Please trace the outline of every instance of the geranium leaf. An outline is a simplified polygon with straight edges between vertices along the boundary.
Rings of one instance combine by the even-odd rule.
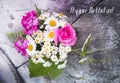
[[[39,63],[40,64],[34,64],[31,59],[29,62],[28,69],[29,67],[30,77],[46,76],[48,76],[49,70],[49,68],[42,67],[44,66],[43,65]]]
[[[38,77],[39,76],[50,77],[50,79],[55,79],[57,77],[62,73],[62,69],[58,69],[57,66],[59,65],[52,64],[52,66],[48,67],[43,67],[43,64],[40,63],[36,64],[33,63],[31,59],[29,62],[28,69],[29,67],[30,77]]]
[[[57,66],[59,65],[52,65],[50,68],[49,77],[54,80],[55,78],[59,76],[62,72],[62,69],[58,69]]]
[[[91,34],[90,34],[85,41],[85,42],[81,50],[80,56],[81,54],[83,57],[87,54],[88,48],[88,47],[90,43]]]

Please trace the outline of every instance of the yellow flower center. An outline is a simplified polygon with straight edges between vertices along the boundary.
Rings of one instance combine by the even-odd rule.
[[[35,43],[39,43],[39,40],[38,39],[34,40],[37,42]]]
[[[43,18],[43,16],[40,16],[40,18]]]
[[[50,32],[48,35],[49,38],[53,38],[54,36],[54,32]]]
[[[56,21],[55,20],[51,20],[49,23],[49,25],[53,27],[56,26]]]
[[[36,36],[39,38],[41,38],[41,35]]]
[[[59,13],[59,16],[63,16],[63,14],[61,13]]]
[[[32,44],[28,45],[28,50],[31,51],[33,50],[33,46],[31,45]]]

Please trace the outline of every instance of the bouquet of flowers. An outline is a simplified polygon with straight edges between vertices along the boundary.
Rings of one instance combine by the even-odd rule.
[[[55,79],[58,75],[62,73],[62,70],[66,67],[67,59],[67,54],[72,51],[75,52],[79,51],[81,55],[85,55],[86,54],[88,45],[90,40],[90,36],[87,38],[80,52],[80,50],[71,49],[71,46],[75,45],[75,44],[77,40],[76,32],[75,31],[71,24],[67,22],[67,16],[66,16],[61,13],[50,12],[40,11],[36,6],[36,11],[34,10],[27,12],[22,18],[21,23],[23,27],[23,30],[18,33],[17,32],[17,36],[14,41],[14,46],[19,53],[28,58],[29,58],[29,62],[28,67],[30,73],[30,77],[35,77],[39,76],[50,77],[51,79]]]

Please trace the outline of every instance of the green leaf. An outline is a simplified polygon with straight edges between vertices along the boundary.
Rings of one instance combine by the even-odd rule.
[[[57,66],[59,65],[52,65],[50,68],[49,77],[54,80],[55,78],[59,76],[62,72],[62,69],[58,69]]]
[[[51,64],[53,65],[49,67],[43,67],[43,64],[40,63],[36,64],[33,63],[31,59],[29,62],[28,69],[29,67],[30,77],[40,77],[38,76],[50,77],[50,79],[55,79],[57,77],[62,73],[62,69],[58,69],[57,67],[58,65]]]
[[[42,26],[44,22],[44,20],[41,20],[39,22]]]
[[[24,34],[23,30],[21,30],[17,32],[7,33],[6,35],[9,39],[13,41],[13,42],[17,40],[18,38],[19,37],[23,39],[25,37],[23,36]]]
[[[91,34],[90,34],[85,41],[85,42],[81,50],[80,56],[81,54],[83,57],[87,54],[89,43],[90,45]]]
[[[29,67],[30,77],[46,76],[48,76],[49,70],[49,68],[42,67],[44,66],[41,64],[34,64],[31,59],[29,62],[28,69]]]
[[[37,14],[37,16],[40,16],[41,14],[41,10],[39,9],[38,8],[35,4],[35,6]]]

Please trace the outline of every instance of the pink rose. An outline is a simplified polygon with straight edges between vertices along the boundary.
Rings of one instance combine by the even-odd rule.
[[[57,44],[59,42],[63,43],[64,45],[71,46],[75,44],[77,40],[76,34],[75,31],[70,24],[68,24],[64,27],[59,29],[59,28],[56,29],[54,33],[55,34],[54,39],[55,44]]]
[[[28,57],[28,55],[26,51],[27,47],[28,47],[28,43],[27,39],[23,40],[22,41],[19,37],[18,40],[14,42],[14,46],[19,53],[20,53],[24,56]]]
[[[29,35],[33,34],[33,31],[37,31],[38,29],[38,24],[39,24],[36,13],[35,11],[30,11],[26,13],[22,18],[21,23],[24,29],[24,32]]]

